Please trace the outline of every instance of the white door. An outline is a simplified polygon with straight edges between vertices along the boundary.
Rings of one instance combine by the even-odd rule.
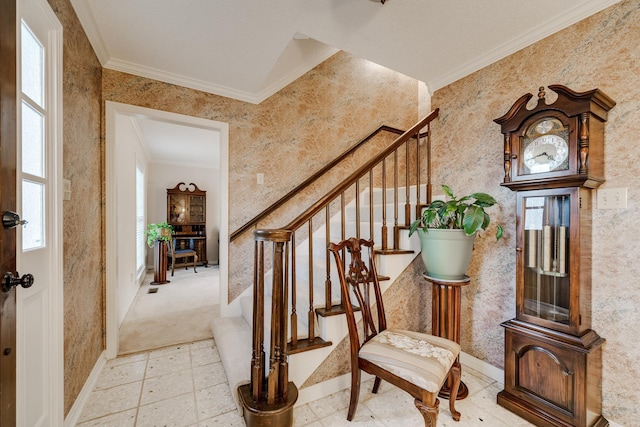
[[[62,27],[46,0],[18,0],[18,108],[17,195],[22,219],[29,222],[20,229],[17,238],[17,270],[20,274],[31,273],[34,277],[34,284],[28,288],[18,287],[16,305],[17,321],[17,395],[16,414],[18,426],[60,426],[63,419],[63,383],[62,264],[62,218],[61,213],[62,199],[61,184],[62,136],[61,113]]]

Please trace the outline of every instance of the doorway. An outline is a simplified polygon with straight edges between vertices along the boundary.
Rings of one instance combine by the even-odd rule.
[[[216,155],[220,158],[217,205],[215,209],[219,219],[218,240],[218,261],[220,273],[220,303],[227,301],[228,275],[228,124],[200,118],[114,102],[106,101],[106,124],[106,256],[106,355],[108,359],[114,358],[118,355],[119,329],[125,314],[139,288],[139,278],[135,274],[135,267],[132,273],[126,268],[125,259],[135,258],[135,248],[131,249],[131,255],[119,253],[119,240],[128,228],[133,228],[124,224],[130,221],[123,219],[119,207],[123,202],[119,201],[123,191],[129,188],[135,188],[135,180],[128,183],[119,171],[120,165],[124,162],[136,162],[135,154],[126,153],[127,149],[120,147],[119,140],[122,136],[123,123],[141,121],[154,121],[162,124],[180,126],[184,128],[216,133],[219,143]],[[147,217],[147,222],[158,221],[156,215]],[[198,152],[193,152],[193,162],[197,162]],[[135,168],[130,176],[135,176]],[[123,153],[129,157],[122,158]]]

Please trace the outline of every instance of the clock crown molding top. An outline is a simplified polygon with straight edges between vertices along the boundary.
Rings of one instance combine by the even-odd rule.
[[[548,89],[557,93],[558,97],[554,103],[550,104],[546,104],[546,94],[543,87],[539,87],[538,102],[535,108],[528,110],[526,106],[533,95],[528,93],[519,98],[512,106],[506,114],[494,120],[494,122],[502,126],[502,133],[516,131],[522,122],[541,111],[555,110],[565,112],[569,117],[578,115],[585,112],[590,112],[601,120],[606,122],[608,111],[616,105],[616,102],[598,88],[584,92],[576,92],[562,85],[548,85]]]

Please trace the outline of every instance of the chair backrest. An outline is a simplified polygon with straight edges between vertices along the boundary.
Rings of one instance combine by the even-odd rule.
[[[373,240],[351,238],[336,244],[330,243],[327,248],[333,253],[339,277],[342,295],[346,305],[346,310],[352,355],[357,354],[361,346],[386,328],[386,320],[379,282],[374,260]],[[362,315],[363,325],[363,336],[359,337],[353,306],[359,307]],[[350,254],[350,263],[346,265],[345,250]],[[373,304],[375,304],[375,310],[378,316],[374,316]],[[362,248],[365,248],[364,258]]]

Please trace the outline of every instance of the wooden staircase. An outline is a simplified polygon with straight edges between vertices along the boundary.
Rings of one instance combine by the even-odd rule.
[[[340,184],[289,224],[279,229],[255,229],[254,285],[240,296],[242,319],[216,319],[213,324],[214,334],[232,389],[239,383],[250,381],[241,391],[245,414],[259,408],[280,412],[284,403],[292,405],[291,394],[299,395],[297,389],[333,350],[347,334],[343,301],[340,295],[336,271],[326,248],[329,241],[339,241],[348,237],[371,238],[376,242],[378,271],[386,280],[383,293],[412,261],[419,251],[419,241],[407,238],[409,225],[431,198],[430,167],[430,123],[439,115],[437,109],[397,138],[392,144],[345,178]],[[230,345],[223,342],[231,330],[235,331],[232,337],[236,342]],[[234,347],[232,354],[224,355],[227,345]],[[255,417],[247,420],[256,425]],[[241,231],[246,233],[250,228],[245,226]]]

